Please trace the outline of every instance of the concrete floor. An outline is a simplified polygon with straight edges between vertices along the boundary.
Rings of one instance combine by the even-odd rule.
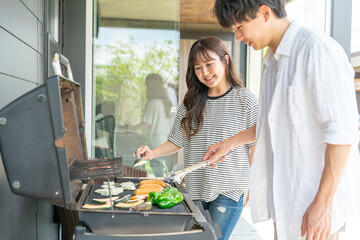
[[[248,206],[243,209],[242,215],[237,224],[229,240],[273,240],[273,224],[271,220],[255,224],[252,223],[251,218],[250,208]],[[345,231],[339,233],[339,240],[360,240],[360,216],[353,218],[348,221],[345,227]]]

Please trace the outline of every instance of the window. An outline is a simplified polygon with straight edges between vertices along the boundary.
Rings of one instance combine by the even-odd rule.
[[[179,1],[173,1],[109,1],[99,0],[95,3],[94,10],[93,73],[94,79],[94,107],[95,137],[92,142],[94,157],[101,158],[122,157],[124,164],[132,166],[135,160],[134,151],[142,145],[148,145],[151,149],[165,142],[173,123],[177,108],[179,46],[180,36],[178,27],[179,15]],[[160,177],[173,169],[176,164],[176,155],[154,159],[142,167],[152,176]],[[112,127],[105,127],[109,115],[116,123],[116,128],[112,131]]]

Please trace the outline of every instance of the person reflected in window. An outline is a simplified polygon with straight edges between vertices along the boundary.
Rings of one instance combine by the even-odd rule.
[[[235,134],[239,131],[254,127],[257,116],[257,99],[250,91],[243,86],[243,82],[237,75],[231,58],[224,44],[218,37],[206,37],[196,41],[192,46],[189,54],[186,81],[188,90],[183,101],[178,110],[175,121],[167,141],[159,147],[152,149],[147,146],[142,146],[136,151],[136,155],[148,160],[172,154],[183,148],[184,152],[184,166],[187,167],[199,163],[208,147]],[[235,148],[221,159],[225,160],[214,168],[206,167],[187,174],[185,178],[185,186],[192,199],[201,201],[205,209],[208,209],[213,221],[219,223],[222,233],[222,239],[228,239],[240,216],[247,198],[248,190],[249,170],[251,155],[254,149],[254,144],[248,144]]]
[[[166,90],[164,84],[162,77],[156,73],[152,73],[147,76],[145,80],[146,86],[146,95],[147,101],[144,114],[141,123],[133,126],[128,126],[129,129],[135,130],[143,128],[147,128],[148,145],[154,148],[159,146],[166,141],[169,133],[173,124],[175,117],[175,113],[173,109],[173,105],[169,98]],[[151,163],[154,175],[158,177],[163,176],[169,171],[171,171],[173,166],[173,162],[172,158],[160,158]]]

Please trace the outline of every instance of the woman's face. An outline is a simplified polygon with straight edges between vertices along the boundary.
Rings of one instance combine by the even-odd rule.
[[[205,85],[210,88],[213,88],[221,86],[222,84],[226,84],[225,67],[225,65],[221,60],[217,54],[213,52],[208,52],[209,59],[203,59],[205,58],[198,59],[198,60],[194,66],[194,70],[196,75],[200,82],[201,82]],[[224,56],[227,57],[227,55]]]

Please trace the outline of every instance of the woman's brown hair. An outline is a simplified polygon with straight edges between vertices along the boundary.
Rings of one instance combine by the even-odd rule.
[[[211,60],[210,52],[217,54],[225,67],[225,77],[231,87],[243,87],[243,82],[236,73],[231,57],[224,43],[217,37],[209,36],[211,37],[205,37],[198,40],[193,44],[190,50],[188,61],[188,66],[186,76],[186,82],[188,90],[184,98],[183,102],[187,112],[183,119],[181,121],[181,126],[185,131],[187,137],[189,138],[199,132],[202,128],[204,119],[203,116],[206,102],[208,98],[208,87],[199,81],[194,70],[194,65],[198,63],[200,59],[206,61]],[[228,63],[226,59],[226,55],[230,56],[229,57]]]

